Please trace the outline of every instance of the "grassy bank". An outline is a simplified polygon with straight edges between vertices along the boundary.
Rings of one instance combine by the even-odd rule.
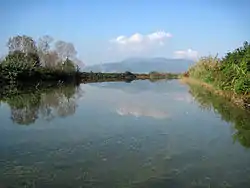
[[[192,67],[184,74],[184,78],[192,78],[191,82],[200,83],[208,89],[212,89],[218,94],[225,96],[233,102],[241,106],[247,107],[250,103],[250,43],[245,42],[243,46],[237,49],[232,52],[227,53],[224,58],[210,57],[212,56],[202,58]],[[196,82],[193,80],[197,80]]]

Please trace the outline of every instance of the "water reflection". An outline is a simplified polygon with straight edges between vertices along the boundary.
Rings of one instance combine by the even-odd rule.
[[[153,82],[149,80],[138,80],[134,81],[130,82],[132,83],[116,82],[108,82],[100,84],[94,84],[96,83],[90,84],[88,85],[90,85],[98,87],[104,87],[104,88],[120,90],[126,93],[132,94],[136,94],[148,92],[152,92],[160,94],[161,93],[166,93],[166,87],[168,87],[168,92],[174,91],[175,92],[179,90],[180,89],[180,85],[178,84],[176,84],[175,80],[158,80],[155,82]]]
[[[151,106],[135,105],[136,104],[128,105],[125,104],[123,105],[117,109],[117,113],[122,116],[127,116],[129,115],[137,117],[142,117],[142,116],[155,118],[156,119],[164,119],[169,117],[169,115],[168,113],[158,109],[153,109]]]
[[[206,110],[212,111],[220,115],[220,116],[222,120],[232,124],[235,130],[233,136],[233,137],[235,141],[239,141],[244,147],[250,148],[250,112],[246,110],[244,110],[234,106],[234,105],[221,97],[216,95],[209,91],[197,85],[193,85],[189,84],[190,89],[189,92],[192,95],[199,105],[201,109]]]
[[[123,187],[141,187],[145,188],[182,187],[188,188],[201,187],[249,187],[250,161],[250,152],[241,146],[248,147],[247,124],[249,116],[246,112],[235,108],[225,101],[200,88],[194,86],[180,85],[178,81],[149,83],[148,81],[138,81],[130,83],[84,84],[79,88],[72,86],[58,87],[44,91],[32,92],[13,97],[9,96],[1,100],[11,107],[13,119],[20,123],[34,122],[36,126],[27,127],[21,126],[11,126],[12,122],[7,118],[6,114],[11,114],[5,104],[0,112],[0,117],[3,122],[0,127],[0,185],[15,187],[61,187],[94,187],[98,188]],[[233,143],[230,126],[226,121],[237,126],[233,136],[243,145]],[[39,120],[54,121],[46,126]],[[85,100],[79,100],[83,94]]]
[[[42,118],[48,121],[50,121],[56,117],[64,117],[72,115],[75,113],[77,106],[76,100],[81,97],[83,92],[79,88],[74,85],[66,85],[62,86],[58,86],[53,88],[47,89],[37,90],[33,90],[33,92],[24,93],[18,92],[19,94],[10,95],[6,95],[1,99],[1,103],[5,103],[9,106],[11,115],[10,115],[13,122],[22,125],[30,125],[35,123],[38,118]]]

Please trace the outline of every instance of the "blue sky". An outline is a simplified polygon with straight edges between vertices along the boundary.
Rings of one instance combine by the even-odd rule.
[[[156,56],[167,57],[171,58],[176,57],[195,58],[200,56],[219,53],[219,55],[224,55],[228,50],[232,50],[240,46],[245,40],[250,41],[250,14],[249,10],[250,4],[250,0],[174,0],[172,1],[164,0],[68,0],[2,0],[0,6],[0,25],[1,23],[0,47],[1,53],[6,52],[5,44],[9,37],[19,34],[25,34],[31,36],[37,40],[39,36],[50,35],[56,39],[60,39],[74,43],[77,49],[79,57],[87,64],[93,64],[101,62],[118,61],[127,57],[138,56],[152,57]]]

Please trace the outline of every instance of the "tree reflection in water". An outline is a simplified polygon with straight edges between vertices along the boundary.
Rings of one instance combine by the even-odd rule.
[[[42,118],[48,121],[52,120],[56,117],[64,117],[72,115],[75,113],[77,106],[77,99],[81,98],[82,92],[80,88],[74,85],[67,85],[63,86],[59,86],[54,88],[36,90],[32,92],[23,93],[21,92],[15,92],[18,94],[12,95],[5,95],[1,100],[2,102],[7,103],[11,110],[11,119],[16,123],[22,125],[30,125],[34,123],[38,118]]]
[[[250,148],[250,112],[247,110],[242,109],[235,106],[231,103],[225,99],[212,93],[212,92],[207,90],[200,86],[193,84],[189,84],[190,89],[189,90],[189,91],[198,103],[202,109],[213,111],[221,116],[221,119],[233,125],[235,130],[233,137],[235,141],[239,141],[244,147]]]

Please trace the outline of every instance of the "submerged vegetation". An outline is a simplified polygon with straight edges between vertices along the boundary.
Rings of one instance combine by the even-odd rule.
[[[201,58],[197,63],[197,64],[190,68],[184,75],[185,76],[197,79],[209,84],[216,88],[226,92],[231,92],[236,95],[241,95],[249,104],[250,84],[250,44],[247,42],[245,42],[242,47],[238,48],[232,52],[227,53],[224,58],[212,57],[210,56]]]

